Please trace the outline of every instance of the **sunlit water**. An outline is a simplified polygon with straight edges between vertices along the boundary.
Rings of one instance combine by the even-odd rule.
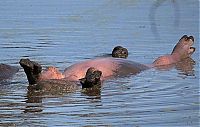
[[[173,67],[167,70],[161,70],[151,69],[144,71],[137,75],[128,77],[115,79],[104,82],[101,89],[90,93],[86,93],[79,89],[69,92],[41,94],[30,94],[27,89],[28,83],[25,74],[22,69],[11,79],[0,85],[0,126],[85,126],[89,125],[96,126],[135,126],[139,127],[150,126],[166,126],[197,127],[199,123],[199,50],[198,46],[199,40],[199,13],[198,0],[154,0],[150,1],[144,0],[103,0],[99,1],[63,0],[56,1],[50,0],[46,1],[34,0],[22,0],[18,1],[6,0],[1,2],[0,7],[0,63],[5,63],[11,65],[19,66],[18,61],[22,58],[29,58],[38,62],[44,66],[48,66],[52,65],[57,67],[62,71],[68,66],[79,61],[95,58],[111,52],[113,47],[117,45],[121,45],[128,48],[129,52],[129,60],[137,61],[146,64],[150,63],[157,57],[171,52],[173,47],[182,35],[186,34],[195,36],[195,46],[197,50],[192,57],[195,62],[188,71],[182,70],[178,67]]]

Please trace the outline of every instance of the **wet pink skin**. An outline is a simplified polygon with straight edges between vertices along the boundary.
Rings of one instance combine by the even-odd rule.
[[[192,36],[188,37],[185,34],[179,41],[174,48],[171,54],[170,55],[166,55],[158,57],[153,63],[151,66],[160,66],[172,64],[176,63],[184,59],[189,57],[195,52],[195,48],[191,46],[194,44],[194,38]]]
[[[39,79],[40,80],[55,79],[60,79],[64,78],[64,75],[60,72],[59,71],[57,68],[51,66],[49,67],[40,74]]]
[[[82,78],[84,78],[85,75],[88,68],[93,67],[97,69],[98,70],[102,71],[102,80],[106,79],[108,77],[113,75],[115,71],[115,70],[119,68],[119,64],[118,63],[115,59],[111,58],[112,59],[108,58],[98,58],[100,59],[89,60],[75,64],[65,69],[64,73],[63,74],[65,78],[72,80],[78,80]]]
[[[88,68],[93,67],[97,69],[98,70],[102,71],[102,75],[101,80],[104,80],[116,74],[117,71],[120,71],[124,73],[122,74],[126,74],[130,73],[135,74],[143,70],[153,67],[158,67],[173,64],[178,62],[182,60],[183,59],[190,57],[191,55],[195,50],[196,49],[190,46],[192,46],[194,42],[194,38],[191,36],[189,37],[185,35],[179,41],[174,48],[171,54],[158,57],[155,61],[151,64],[146,65],[137,63],[126,59],[118,58],[100,58],[96,59],[88,60],[72,65],[65,69],[64,73],[59,72],[55,67],[51,67],[44,71],[40,74],[40,80],[51,79],[65,79],[73,81],[77,81],[85,76],[86,72]],[[129,73],[125,73],[126,70]]]
[[[53,79],[60,79],[64,78],[73,81],[77,81],[82,78],[84,78],[85,75],[88,68],[93,67],[97,69],[102,71],[102,79],[106,79],[105,78],[110,76],[113,75],[114,70],[116,70],[117,69],[119,65],[118,66],[117,62],[110,60],[107,58],[99,58],[101,59],[89,60],[83,62],[77,63],[73,65],[66,68],[63,74],[60,72],[54,67],[50,67],[45,70],[40,74],[39,78],[40,80]]]
[[[125,75],[130,73],[135,74],[141,71],[150,68],[145,65],[131,61],[125,59],[119,58],[100,58],[96,59],[88,60],[72,65],[65,69],[64,73],[59,72],[55,67],[51,67],[42,72],[39,77],[40,80],[53,79],[66,79],[72,81],[77,81],[82,78],[84,78],[88,68],[93,67],[96,69],[101,71],[102,73],[101,80],[105,80],[113,76],[118,74],[120,72],[121,68],[124,68],[125,72],[121,71],[121,73],[125,74]]]

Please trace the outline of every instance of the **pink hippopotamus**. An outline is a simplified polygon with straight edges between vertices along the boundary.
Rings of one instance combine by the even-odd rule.
[[[99,71],[98,76],[96,76],[102,80],[106,80],[112,77],[120,76],[124,76],[132,74],[134,75],[144,70],[154,67],[160,67],[162,66],[174,64],[184,59],[189,57],[195,52],[195,48],[191,46],[194,44],[194,37],[185,35],[181,37],[181,38],[178,42],[173,49],[171,54],[158,57],[152,64],[143,64],[125,59],[119,58],[108,57],[106,58],[99,58],[88,60],[74,64],[66,68],[63,73],[59,72],[57,68],[53,67],[49,67],[45,70],[42,71],[42,70],[41,66],[37,63],[33,61],[31,61],[27,59],[22,59],[20,60],[20,64],[24,69],[26,73],[29,83],[29,84],[33,84],[38,83],[44,81],[48,81],[54,79],[59,82],[60,81],[69,81],[74,82],[81,81],[86,78],[87,79],[86,73],[89,69],[94,68],[91,70]]]

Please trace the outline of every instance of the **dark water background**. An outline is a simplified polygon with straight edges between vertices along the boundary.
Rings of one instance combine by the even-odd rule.
[[[9,81],[5,84],[0,84],[0,126],[87,126],[91,125],[96,126],[124,126],[149,127],[164,126],[197,127],[199,123],[199,21],[199,1],[195,0],[103,0],[42,0],[5,0],[0,2],[0,63],[5,63],[11,65],[19,66],[18,62],[20,58],[29,58],[38,62],[44,66],[52,65],[57,67],[62,71],[68,66],[76,62],[101,56],[107,53],[111,53],[112,48],[117,45],[121,45],[128,48],[130,54],[128,59],[144,63],[150,63],[157,57],[161,55],[170,53],[172,49],[181,36],[186,34],[195,36],[195,46],[197,50],[192,57],[195,62],[188,70],[181,70],[180,67],[174,67],[166,71],[151,69],[134,76],[118,79],[106,81],[101,90],[91,94],[85,94],[79,89],[70,93],[60,93],[37,95],[30,95],[27,89],[28,83],[25,75],[22,69]]]

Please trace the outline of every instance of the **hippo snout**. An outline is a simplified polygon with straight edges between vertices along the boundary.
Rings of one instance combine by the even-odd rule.
[[[101,80],[100,80],[102,73],[102,72],[92,67],[90,67],[87,71],[85,77],[81,79],[80,80],[81,85],[82,83],[82,88],[90,88],[94,86],[100,85],[101,84]]]

